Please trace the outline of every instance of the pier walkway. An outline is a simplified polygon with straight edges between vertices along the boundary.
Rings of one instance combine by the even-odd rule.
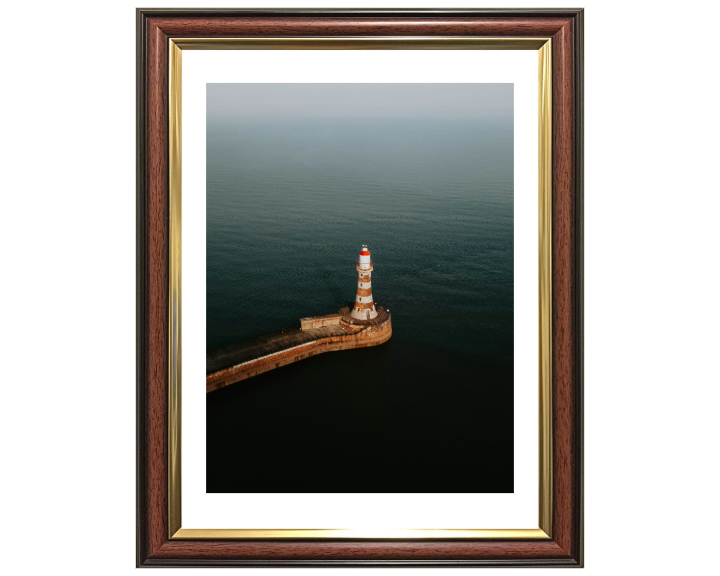
[[[347,331],[338,326],[331,326],[302,330],[297,325],[282,331],[278,331],[248,339],[207,353],[206,374],[211,374],[237,365],[245,362],[322,338],[347,335]]]

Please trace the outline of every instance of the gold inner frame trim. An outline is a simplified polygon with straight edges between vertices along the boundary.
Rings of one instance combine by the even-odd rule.
[[[485,529],[481,530],[463,529],[380,529],[309,529],[305,530],[287,529],[180,529],[171,537],[175,539],[282,539],[415,539],[432,540],[443,539],[491,539],[495,540],[518,539],[549,539],[548,535],[541,529]]]
[[[497,540],[520,539],[550,539],[552,534],[552,285],[552,237],[551,220],[552,198],[552,40],[548,38],[407,37],[329,38],[181,38],[169,40],[169,299],[168,506],[169,539],[416,539],[490,539]],[[534,50],[538,52],[538,119],[539,299],[539,501],[538,528],[534,529],[276,529],[186,529],[181,527],[181,286],[182,184],[181,180],[182,140],[182,50],[254,50],[280,50]]]

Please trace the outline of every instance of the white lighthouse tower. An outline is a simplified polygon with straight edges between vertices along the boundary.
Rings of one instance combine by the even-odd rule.
[[[371,275],[373,268],[371,257],[366,245],[363,245],[359,256],[359,260],[356,268],[358,272],[358,285],[356,299],[354,306],[351,312],[351,316],[356,319],[363,320],[370,320],[376,318],[378,314],[373,300],[371,286]]]

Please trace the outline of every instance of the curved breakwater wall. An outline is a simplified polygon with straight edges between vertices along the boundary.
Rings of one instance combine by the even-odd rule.
[[[251,377],[324,352],[352,349],[378,345],[387,341],[392,335],[391,320],[388,313],[386,321],[378,324],[361,327],[348,324],[342,319],[339,323],[341,327],[348,331],[347,334],[317,338],[313,341],[294,346],[263,356],[249,360],[228,368],[206,375],[206,392],[210,392]]]

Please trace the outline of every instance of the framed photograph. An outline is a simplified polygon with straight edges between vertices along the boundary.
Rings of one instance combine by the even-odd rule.
[[[137,566],[372,565],[582,566],[582,162],[583,10],[208,10],[138,9],[137,59],[138,183]]]

